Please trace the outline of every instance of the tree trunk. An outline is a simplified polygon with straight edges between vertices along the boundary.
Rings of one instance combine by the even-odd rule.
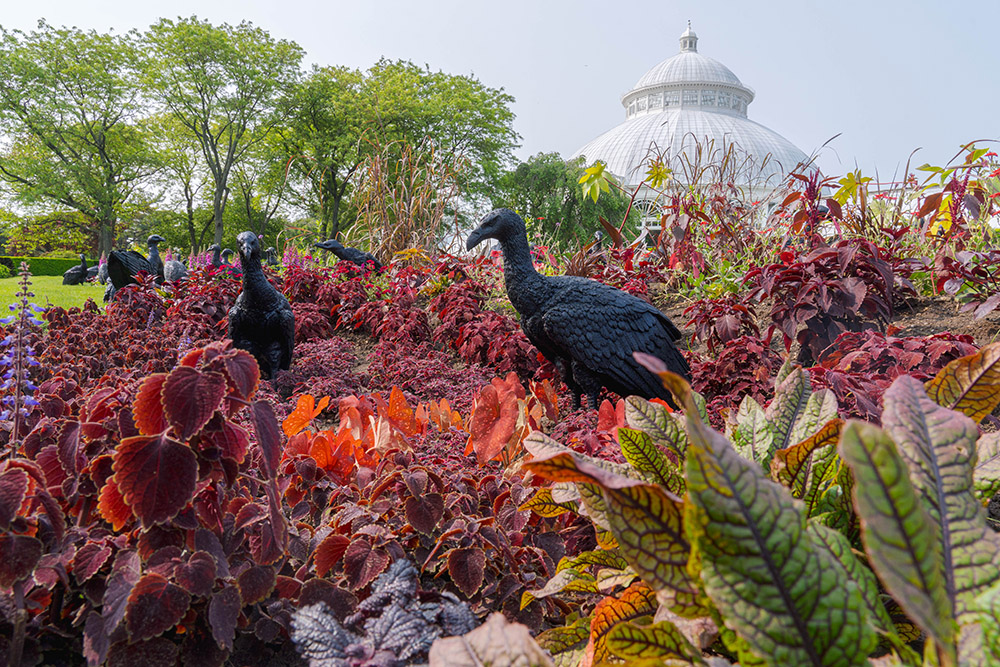
[[[100,220],[99,225],[98,250],[99,256],[109,252],[113,249],[114,239],[114,232],[115,222],[113,218],[110,220]]]
[[[216,189],[213,199],[214,227],[214,243],[221,245],[224,231],[223,215],[225,204],[225,187]]]

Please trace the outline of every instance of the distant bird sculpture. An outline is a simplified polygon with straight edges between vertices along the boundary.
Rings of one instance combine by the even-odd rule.
[[[154,276],[158,275],[148,259],[138,252],[133,250],[126,251],[111,251],[108,256],[107,264],[108,278],[111,285],[110,289],[106,290],[104,300],[108,301],[113,297],[115,292],[129,284],[137,284],[135,277],[142,271]],[[159,261],[159,254],[157,248],[157,244],[166,240],[155,234],[147,238],[147,247],[151,256],[155,256]],[[162,261],[160,265],[162,272]]]
[[[102,254],[102,256],[97,269],[97,279],[100,284],[107,284],[109,280],[108,273],[107,256]]]
[[[231,248],[226,248],[221,251],[221,260],[223,265],[227,266],[231,266],[231,258],[234,252]]]
[[[170,259],[164,263],[163,267],[164,275],[164,281],[172,283],[188,278],[188,272],[185,266],[181,261],[174,259]]]
[[[212,244],[206,249],[212,252],[211,262],[211,266],[216,267],[220,267],[222,263],[220,258],[221,246],[218,244]]]
[[[325,241],[314,243],[315,247],[331,252],[341,260],[348,261],[364,268],[370,263],[375,271],[380,271],[382,267],[381,263],[371,254],[357,249],[345,246],[335,239],[330,239]]]
[[[164,264],[159,254],[158,243],[166,241],[163,237],[154,234],[149,237],[147,241],[147,245],[149,250],[149,257],[148,259],[152,274],[155,275],[157,284],[163,284],[165,279]]]
[[[275,266],[279,265],[278,255],[276,248],[272,246],[267,248],[265,252],[265,261],[268,266]]]
[[[229,312],[229,335],[236,347],[247,350],[257,359],[263,378],[273,378],[278,370],[286,370],[290,367],[294,343],[295,321],[292,310],[286,298],[277,291],[266,278],[261,265],[261,253],[257,234],[246,230],[238,235],[239,253],[243,269],[242,281],[243,289]]]
[[[75,285],[82,284],[87,280],[89,271],[85,255],[81,253],[80,257],[81,263],[72,267],[64,272],[62,285]]]
[[[674,344],[682,336],[676,326],[654,306],[630,294],[590,279],[573,276],[543,276],[535,270],[530,257],[524,221],[510,209],[497,209],[486,215],[466,241],[469,250],[487,238],[498,239],[503,253],[506,290],[512,303],[521,316],[522,327],[527,337],[560,371],[578,407],[583,393],[587,395],[592,408],[597,408],[600,389],[605,387],[622,396],[638,395],[647,399],[657,397],[676,407],[672,397],[658,378],[636,362],[632,353],[639,351],[658,357],[674,372],[689,380],[689,365]]]

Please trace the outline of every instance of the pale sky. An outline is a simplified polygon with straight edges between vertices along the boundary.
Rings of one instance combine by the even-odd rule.
[[[304,0],[142,0],[6,0],[0,10],[0,26],[31,30],[40,17],[53,24],[108,31],[143,30],[160,17],[197,16],[217,24],[248,20],[279,38],[294,40],[306,51],[305,68],[313,63],[368,68],[380,58],[405,59],[453,74],[472,74],[489,87],[501,87],[515,97],[515,129],[522,137],[519,159],[541,152],[557,152],[567,157],[590,140],[625,120],[620,98],[648,69],[678,52],[678,39],[689,19],[699,38],[698,51],[725,64],[757,94],[747,116],[781,134],[809,154],[839,132],[840,136],[820,153],[818,164],[826,174],[842,174],[857,167],[885,181],[901,172],[910,152],[919,147],[912,164],[945,164],[965,141],[1000,138],[1000,50],[996,49],[1000,0],[967,0],[951,3],[922,0],[864,1],[676,0],[617,2],[610,0],[440,0],[435,2],[374,0],[308,2]]]

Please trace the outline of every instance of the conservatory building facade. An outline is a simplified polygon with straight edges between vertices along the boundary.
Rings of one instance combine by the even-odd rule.
[[[643,75],[621,99],[626,115],[624,122],[588,143],[574,153],[573,158],[583,156],[588,165],[600,160],[631,191],[643,183],[650,163],[658,159],[672,170],[672,176],[679,184],[704,183],[717,180],[732,181],[751,199],[765,199],[784,182],[786,174],[808,161],[808,156],[784,137],[747,117],[747,109],[755,96],[753,89],[747,86],[725,65],[697,51],[698,38],[689,25],[680,38],[680,52],[656,65]],[[657,192],[643,184],[636,201],[642,209],[655,217]]]

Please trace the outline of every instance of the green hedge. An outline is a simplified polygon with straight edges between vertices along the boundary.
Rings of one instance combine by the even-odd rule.
[[[0,256],[0,264],[7,266],[11,271],[11,275],[17,275],[22,261],[28,262],[32,275],[41,276],[60,276],[71,267],[81,264],[79,259],[61,258],[23,257]],[[97,265],[98,260],[88,260],[88,267]]]

